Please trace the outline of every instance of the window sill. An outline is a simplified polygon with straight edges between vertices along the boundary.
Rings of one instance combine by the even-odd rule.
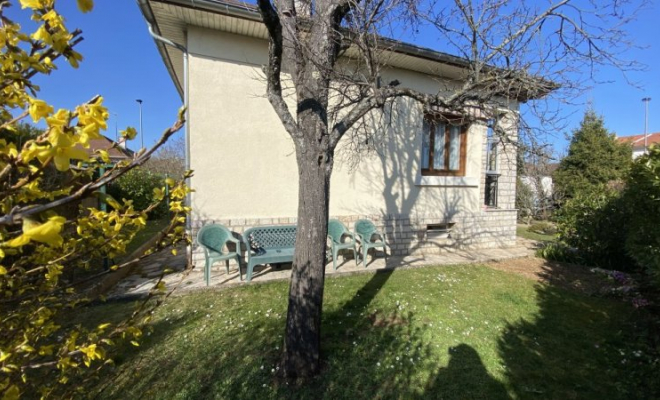
[[[434,176],[422,175],[418,173],[415,180],[415,186],[445,186],[474,187],[478,187],[479,183],[479,179],[472,177],[441,176]]]

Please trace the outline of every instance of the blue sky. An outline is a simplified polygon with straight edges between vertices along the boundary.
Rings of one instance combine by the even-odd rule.
[[[136,99],[143,99],[143,126],[146,144],[151,144],[162,132],[174,122],[181,100],[168,74],[135,1],[129,0],[96,0],[94,11],[85,15],[78,11],[73,0],[65,0],[58,3],[59,10],[66,17],[69,28],[81,28],[85,39],[77,49],[85,57],[77,71],[64,62],[51,76],[36,81],[41,87],[40,97],[58,107],[72,108],[98,94],[103,95],[111,114],[107,136],[114,137],[116,120],[120,129],[129,125],[139,127],[139,111]],[[642,89],[629,85],[619,71],[603,70],[597,78],[611,83],[598,85],[582,98],[577,100],[578,104],[563,110],[570,120],[569,130],[578,126],[587,102],[591,102],[595,111],[604,116],[607,128],[619,135],[643,134],[644,116],[643,97],[652,97],[649,107],[649,132],[660,132],[660,23],[660,9],[652,4],[629,29],[637,45],[645,48],[631,50],[627,56],[647,65],[647,71],[629,74],[629,79],[638,83]],[[416,44],[432,48],[441,48],[431,35],[414,39]],[[28,17],[16,5],[7,15],[22,23],[29,23]],[[563,132],[557,132],[552,140],[556,149],[561,152],[566,146]]]

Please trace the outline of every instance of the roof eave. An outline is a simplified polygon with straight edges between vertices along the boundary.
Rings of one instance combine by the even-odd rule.
[[[170,76],[175,85],[175,87],[182,100],[184,99],[184,93],[182,85],[174,69],[173,63],[168,54],[164,43],[154,38],[154,42]],[[161,33],[152,10],[149,4],[149,0],[137,0],[138,5],[148,25],[160,36]]]
[[[192,9],[196,9],[242,19],[258,22],[262,22],[261,16],[257,8],[248,4],[235,4],[221,0],[216,1],[208,0],[136,0],[148,24],[152,26],[155,32],[160,33],[157,22],[149,3],[151,1]],[[469,61],[460,57],[388,38],[380,37],[379,41],[391,51],[459,68],[467,68],[471,65]],[[560,87],[556,83],[538,77],[542,87],[533,92],[523,89],[511,94],[512,98],[524,103],[528,101],[542,98]],[[172,62],[163,43],[154,39],[160,54],[172,79],[175,83],[178,92],[183,98],[183,91]],[[487,68],[497,68],[488,65]]]

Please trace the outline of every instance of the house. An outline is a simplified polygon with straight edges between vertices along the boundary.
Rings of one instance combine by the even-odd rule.
[[[560,163],[541,162],[537,164],[531,163],[525,163],[524,173],[520,177],[520,181],[529,188],[533,202],[531,210],[524,210],[524,212],[530,212],[536,216],[548,217],[548,213],[553,206],[553,199],[554,191],[552,174],[558,169]]]
[[[171,42],[154,41],[177,89],[184,98],[184,46],[187,50],[189,114],[190,167],[195,172],[192,181],[193,232],[208,222],[220,223],[239,233],[252,226],[295,223],[297,212],[298,171],[293,144],[265,96],[266,90],[262,67],[267,61],[267,32],[256,7],[231,1],[139,0],[141,10],[154,33]],[[353,142],[350,133],[339,144],[330,189],[330,216],[342,220],[350,229],[358,218],[371,218],[386,231],[392,252],[399,255],[445,251],[452,248],[503,247],[515,245],[516,236],[515,186],[516,182],[516,147],[495,137],[486,120],[465,124],[454,124],[435,118],[439,110],[425,110],[422,105],[410,99],[398,99],[391,125],[379,126],[372,152],[359,152],[359,163],[354,163],[356,154],[352,149],[363,144]],[[442,79],[455,81],[467,64],[460,58],[407,44],[390,41],[388,67],[383,73],[383,81],[399,81],[402,86],[433,94],[444,86]],[[508,134],[510,142],[515,142],[519,102],[527,99],[507,99]],[[441,139],[445,146],[434,146]]]
[[[650,133],[646,135],[646,142],[645,139],[645,135],[641,134],[629,136],[617,137],[618,143],[624,143],[631,144],[632,148],[632,155],[634,159],[644,154],[646,150],[646,147],[650,147],[651,145],[660,143],[660,131],[655,133]]]
[[[77,147],[85,151],[90,158],[98,156],[97,150],[103,150],[107,151],[111,164],[115,164],[120,161],[133,159],[133,151],[126,148],[104,135],[100,135],[102,136],[99,138],[89,140],[89,147],[84,147],[78,144]]]

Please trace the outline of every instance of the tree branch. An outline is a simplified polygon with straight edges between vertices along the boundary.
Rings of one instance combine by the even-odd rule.
[[[155,151],[165,143],[167,139],[183,127],[185,121],[181,115],[174,125],[166,130],[156,144],[151,148],[137,157],[127,166],[111,170],[107,172],[100,178],[81,187],[74,193],[70,195],[48,203],[35,206],[16,207],[10,213],[0,217],[0,225],[10,225],[15,224],[27,217],[44,212],[82,198],[112,181],[134,168],[146,162]]]
[[[295,139],[299,138],[300,134],[295,121],[282,95],[281,74],[283,51],[283,45],[282,26],[278,15],[269,0],[258,0],[258,5],[263,21],[269,32],[269,61],[265,72],[267,81],[267,97],[288,133]]]

